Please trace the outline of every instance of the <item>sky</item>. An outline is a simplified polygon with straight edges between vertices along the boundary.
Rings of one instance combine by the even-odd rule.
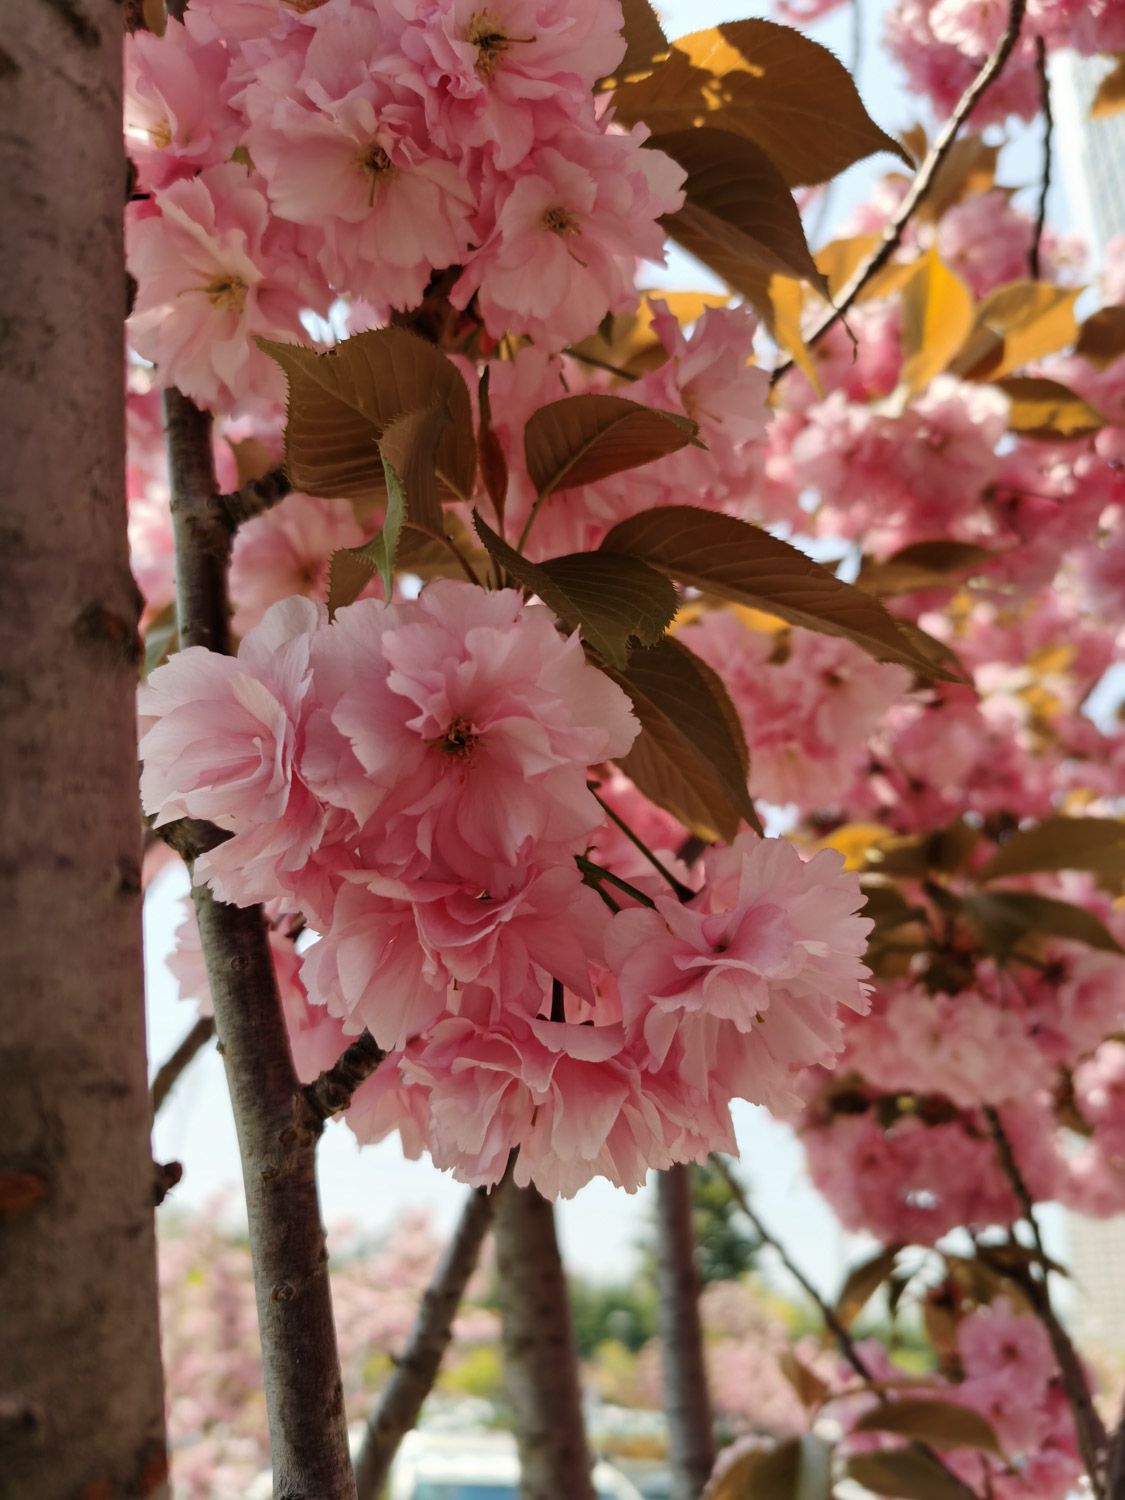
[[[872,1240],[848,1235],[806,1177],[803,1152],[790,1131],[759,1108],[743,1104],[734,1110],[742,1161],[739,1171],[758,1213],[824,1295],[834,1295],[851,1264],[873,1248]],[[396,1139],[360,1150],[345,1125],[329,1124],[318,1155],[324,1221],[330,1229],[355,1229],[375,1239],[387,1234],[403,1209],[425,1208],[439,1234],[452,1228],[467,1189],[433,1168],[428,1159],[405,1161]],[[234,1226],[244,1223],[238,1150],[221,1060],[212,1047],[190,1067],[163,1109],[153,1137],[156,1160],[180,1160],[185,1175],[160,1213],[172,1214],[186,1210],[216,1212]],[[627,1278],[639,1263],[639,1243],[649,1233],[654,1200],[651,1187],[631,1196],[598,1180],[558,1207],[558,1224],[564,1257],[573,1271],[601,1282]],[[153,1072],[194,1022],[194,1008],[180,1003],[164,962],[188,887],[181,867],[166,870],[149,894],[145,907],[150,1058]],[[883,0],[858,0],[862,43],[858,82],[870,114],[891,134],[922,120],[932,130],[933,126],[878,45]],[[769,15],[767,6],[735,0],[679,0],[658,6],[669,37],[751,15]],[[893,157],[881,156],[856,165],[835,182],[815,246],[828,240],[884,172],[896,169]],[[1038,127],[1017,131],[1001,160],[1001,182],[1022,189],[1021,199],[1028,202],[1037,190],[1041,148]],[[854,43],[852,8],[847,6],[810,32],[850,66]],[[685,289],[717,285],[702,268],[674,250],[668,269],[654,274],[653,283]],[[1065,1254],[1064,1215],[1049,1208],[1042,1217],[1051,1253]],[[1066,229],[1072,217],[1059,183],[1049,199],[1049,220]]]

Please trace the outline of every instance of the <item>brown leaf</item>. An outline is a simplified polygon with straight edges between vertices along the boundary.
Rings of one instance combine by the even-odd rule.
[[[880,598],[926,589],[953,587],[966,572],[996,556],[989,549],[973,544],[941,539],[912,544],[880,563],[868,558],[864,559],[856,580],[857,586]]]
[[[872,1493],[901,1500],[965,1500],[965,1489],[935,1458],[916,1449],[907,1447],[853,1455],[847,1461],[847,1476]]]
[[[490,366],[486,366],[480,380],[478,391],[479,416],[478,437],[478,462],[481,478],[492,505],[498,524],[503,527],[509,472],[506,458],[492,423],[489,386]]]
[[[738,716],[718,675],[674,637],[665,636],[655,647],[631,652],[626,672],[607,671],[629,695],[642,729],[629,754],[618,763],[643,793],[705,839],[733,840],[743,819],[761,830],[747,786],[748,754]]]
[[[1110,818],[1057,816],[1044,819],[1034,826],[1013,833],[979,872],[978,878],[984,882],[1003,877],[1073,869],[1111,877],[1125,877],[1125,822]]]
[[[437,449],[435,469],[443,488],[461,500],[471,497],[476,472],[476,448],[468,389],[460,372],[436,347],[404,329],[389,328],[356,335],[322,355],[304,347],[259,339],[255,342],[285,370],[290,385],[286,434],[286,467],[295,488],[320,496],[339,496],[370,504],[386,495],[385,481],[377,444],[387,426],[405,414],[443,403],[450,417]]]
[[[527,469],[539,497],[584,485],[673,453],[695,440],[697,424],[683,416],[643,406],[615,394],[584,394],[564,398],[536,410],[528,420],[523,436]]]
[[[642,120],[655,132],[673,131],[706,123],[746,137],[768,154],[790,187],[825,182],[863,158],[886,150],[914,166],[907,150],[872,122],[846,69],[832,53],[795,29],[758,18],[733,22],[676,39],[669,58],[646,77],[618,88],[613,97],[617,122],[630,125]]]
[[[1114,59],[1115,65],[1100,81],[1090,110],[1090,119],[1106,118],[1125,109],[1125,53],[1117,52],[1109,55]]]
[[[635,558],[595,552],[567,555],[539,563],[529,562],[490,529],[478,512],[473,513],[474,526],[488,551],[512,577],[538,595],[563,621],[581,631],[582,638],[610,664],[622,671],[627,669],[629,642],[635,639],[648,646],[656,645],[674,616],[678,601],[674,587],[664,575]]]
[[[684,583],[720,597],[774,614],[796,625],[852,640],[879,660],[896,662],[931,675],[950,676],[910,646],[894,617],[866,593],[835,578],[833,574],[788,543],[751,524],[729,516],[688,506],[669,506],[644,512],[614,526],[601,543],[602,550],[630,553]]]
[[[263,477],[278,467],[278,460],[272,448],[261,439],[250,437],[237,442],[226,440],[235,460],[237,480],[237,487],[241,488]]]
[[[707,1487],[706,1500],[827,1500],[831,1493],[831,1448],[822,1438],[810,1433],[778,1443],[771,1448],[763,1448],[742,1454]]]
[[[1113,305],[1101,309],[1088,317],[1079,330],[1075,352],[1099,371],[1106,369],[1125,354],[1125,306]]]
[[[437,489],[436,460],[442,434],[449,423],[450,415],[445,402],[437,402],[425,409],[407,412],[386,425],[379,442],[379,452],[394,471],[402,488],[405,504],[405,518],[427,530],[440,532],[443,522],[443,513]]]
[[[929,190],[919,206],[918,217],[924,221],[936,222],[952,207],[969,197],[989,191],[994,186],[1000,146],[986,143],[980,135],[963,135],[952,144],[938,169]],[[916,156],[921,161],[927,153],[928,148],[923,134]]]
[[[963,904],[964,913],[978,931],[985,947],[1003,959],[1025,938],[1049,936],[1080,942],[1096,949],[1121,954],[1125,951],[1098,917],[1086,908],[1028,891],[993,890],[966,895]]]
[[[778,1364],[783,1374],[793,1388],[802,1404],[807,1408],[819,1407],[825,1400],[830,1390],[829,1384],[805,1363],[800,1360],[792,1349],[787,1347],[778,1355]]]
[[[836,1315],[845,1325],[849,1325],[859,1314],[878,1288],[887,1280],[894,1270],[897,1257],[904,1246],[896,1243],[882,1248],[871,1257],[854,1268],[849,1274],[839,1296],[836,1307]]]
[[[1002,1458],[1003,1453],[991,1424],[981,1413],[967,1406],[926,1398],[907,1397],[881,1404],[863,1414],[854,1424],[853,1431],[890,1433],[945,1449],[972,1447]]]
[[[655,11],[648,0],[621,0],[623,16],[622,33],[626,43],[625,55],[612,76],[600,81],[598,87],[604,89],[635,75],[647,73],[657,63],[668,55],[669,45]]]
[[[1011,402],[1008,420],[1009,430],[1016,431],[1026,437],[1050,441],[1066,441],[1090,435],[1105,426],[1105,419],[1081,397],[1059,382],[1041,377],[1010,377],[994,382],[1008,396]]]
[[[652,135],[647,144],[668,154],[688,171],[685,206],[663,220],[670,235],[687,250],[724,275],[721,265],[739,261],[768,275],[788,275],[808,280],[827,296],[827,290],[809,250],[799,212],[786,181],[763,150],[750,141],[725,129],[702,127]]]

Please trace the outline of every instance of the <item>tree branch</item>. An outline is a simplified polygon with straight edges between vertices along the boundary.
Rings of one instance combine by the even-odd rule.
[[[292,493],[292,485],[283,467],[278,467],[234,492],[217,496],[217,502],[232,533],[243,523],[264,513],[278,504]]]
[[[240,908],[218,903],[207,888],[193,885],[192,891],[240,1147],[261,1342],[275,1493],[279,1500],[355,1500],[341,1379],[315,1173],[316,1146],[325,1118],[306,1096],[292,1062],[265,920],[260,907]],[[181,647],[197,645],[228,652],[230,644],[227,575],[231,532],[217,499],[209,417],[175,389],[164,392],[177,574],[177,609]]]
[[[332,1067],[324,1071],[312,1082],[304,1086],[303,1093],[310,1110],[322,1123],[347,1108],[359,1086],[374,1073],[387,1054],[376,1045],[370,1033],[365,1029],[347,1048]]]
[[[509,1180],[498,1194],[494,1235],[501,1302],[505,1379],[519,1454],[522,1500],[595,1500],[589,1451],[586,1443],[569,1298],[556,1236],[553,1206],[532,1186],[522,1188]]]
[[[997,1110],[987,1105],[983,1111],[991,1132],[1002,1169],[1016,1196],[1023,1217],[1031,1228],[1040,1278],[1016,1274],[1016,1278],[1027,1292],[1037,1315],[1047,1331],[1060,1373],[1074,1424],[1079,1451],[1086,1468],[1095,1500],[1104,1500],[1109,1449],[1108,1436],[1094,1404],[1081,1362],[1069,1337],[1053,1309],[1049,1288],[1050,1261],[1046,1254],[1032,1199]]]
[[[1027,0],[1011,0],[1008,23],[991,54],[962,96],[949,120],[934,142],[898,210],[884,229],[878,245],[861,261],[841,291],[836,302],[814,327],[804,342],[810,348],[845,315],[867,283],[885,265],[899,245],[906,227],[918,207],[927,195],[962,126],[983,95],[1000,74],[1018,40]],[[774,383],[793,366],[793,360],[787,360],[774,371],[771,379]]]
[[[199,1018],[164,1064],[158,1069],[150,1089],[151,1113],[155,1117],[182,1074],[199,1052],[203,1050],[214,1035],[215,1025],[213,1015]]]
[[[362,1447],[356,1463],[357,1500],[378,1500],[403,1435],[414,1427],[425,1398],[431,1390],[452,1337],[453,1323],[467,1284],[478,1263],[481,1247],[493,1220],[499,1188],[491,1191],[480,1187],[470,1192],[453,1236],[449,1242],[423,1298],[407,1343],[367,1424]]]
[[[749,1220],[762,1242],[774,1250],[784,1266],[818,1308],[826,1327],[833,1337],[846,1361],[861,1379],[871,1387],[877,1399],[885,1404],[889,1399],[887,1393],[878,1385],[875,1375],[860,1354],[847,1326],[790,1258],[783,1246],[769,1231],[751,1207],[744,1189],[720,1155],[712,1153],[709,1159],[727,1185],[740,1209]],[[948,1467],[939,1453],[925,1443],[913,1442],[909,1446],[945,1471],[950,1480],[962,1493],[966,1500],[978,1500],[977,1493]]]
[[[710,1476],[715,1456],[712,1414],[703,1353],[703,1339],[699,1307],[699,1281],[695,1261],[691,1166],[681,1163],[657,1174],[659,1324],[665,1407],[668,1419],[673,1500],[698,1500]]]
[[[1052,109],[1045,43],[1042,35],[1035,35],[1036,69],[1039,84],[1040,104],[1044,119],[1043,165],[1037,213],[1028,254],[1029,273],[1032,280],[1040,279],[1041,271],[1040,258],[1042,238],[1046,222],[1048,196],[1051,182],[1051,173],[1054,119]]]

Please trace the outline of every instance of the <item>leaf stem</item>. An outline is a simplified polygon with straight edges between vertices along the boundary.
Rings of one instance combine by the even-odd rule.
[[[630,382],[635,382],[640,378],[638,375],[601,358],[583,352],[572,346],[566,346],[561,352],[577,360],[593,367],[598,368]]]
[[[608,881],[642,905],[650,909],[655,909],[655,901],[636,887],[584,856],[575,855],[576,864],[586,878],[586,883],[590,884]]]
[[[698,893],[677,878],[645,844],[629,825],[619,816],[607,802],[598,795],[597,787],[600,783],[587,782],[589,789],[608,817],[635,846],[645,858],[669,885],[682,903],[686,903],[693,899]]]

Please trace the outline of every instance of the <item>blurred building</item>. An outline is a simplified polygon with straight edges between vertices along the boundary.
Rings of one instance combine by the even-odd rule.
[[[1074,228],[1090,246],[1095,262],[1100,264],[1107,242],[1116,235],[1125,233],[1125,111],[1103,119],[1091,120],[1089,113],[1098,85],[1114,65],[1114,59],[1103,56],[1081,57],[1071,52],[1057,52],[1051,56],[1051,96],[1056,123],[1057,159]]]

